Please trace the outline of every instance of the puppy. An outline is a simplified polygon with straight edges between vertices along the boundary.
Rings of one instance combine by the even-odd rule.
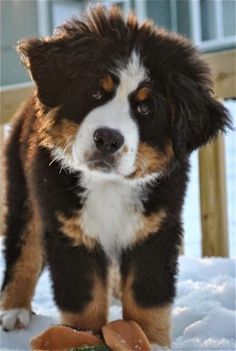
[[[180,36],[158,28],[148,21],[140,25],[133,14],[126,21],[116,6],[108,10],[98,6],[90,10],[83,20],[75,19],[67,22],[50,37],[42,39],[27,39],[16,45],[23,63],[29,70],[36,85],[35,93],[16,114],[10,137],[6,146],[7,204],[5,252],[6,268],[2,289],[2,326],[7,330],[28,325],[31,311],[31,301],[42,267],[47,263],[51,275],[54,298],[61,313],[61,323],[73,327],[99,332],[107,320],[109,281],[109,273],[112,261],[116,261],[120,268],[123,314],[124,319],[138,321],[151,343],[166,347],[171,346],[170,323],[171,307],[175,294],[178,248],[181,243],[182,231],[181,216],[189,169],[189,157],[191,152],[215,137],[229,125],[229,118],[224,107],[213,98],[209,69],[189,41]]]

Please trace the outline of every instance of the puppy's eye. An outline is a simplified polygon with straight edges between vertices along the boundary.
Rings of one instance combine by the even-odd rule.
[[[97,100],[101,100],[103,96],[101,90],[99,90],[93,94],[92,97]]]
[[[149,104],[148,103],[142,102],[143,103],[139,103],[137,107],[137,112],[140,114],[144,116],[148,116],[151,112],[151,108]]]

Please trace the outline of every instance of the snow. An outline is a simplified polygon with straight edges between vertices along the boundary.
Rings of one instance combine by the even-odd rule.
[[[205,259],[193,259],[182,257],[180,259],[180,272],[178,282],[178,289],[177,296],[173,312],[173,335],[174,341],[173,346],[173,350],[235,350],[236,337],[235,302],[235,265],[236,261],[233,259],[213,258]]]
[[[213,258],[205,259],[179,257],[179,272],[177,286],[177,295],[172,314],[173,326],[172,334],[173,338],[173,344],[172,351],[177,350],[181,351],[188,350],[214,350],[229,351],[236,350],[236,331],[235,306],[236,302],[235,289],[235,273],[236,261],[233,259]],[[59,322],[59,317],[58,312],[54,304],[50,288],[49,275],[46,269],[42,275],[37,286],[36,293],[33,302],[33,309],[36,315],[33,315],[29,328],[25,330],[10,332],[1,331],[0,351],[6,351],[12,350],[23,351],[30,350],[29,345],[29,340],[50,326]],[[121,307],[118,301],[114,300],[110,309],[109,320],[121,319]],[[0,256],[0,280],[2,280],[3,270],[4,266],[2,254]]]

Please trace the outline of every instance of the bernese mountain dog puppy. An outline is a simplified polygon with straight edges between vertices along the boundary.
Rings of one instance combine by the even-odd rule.
[[[6,148],[7,205],[5,250],[6,268],[2,289],[2,307],[1,320],[3,328],[8,330],[29,325],[31,310],[31,301],[36,284],[45,263],[49,267],[54,298],[61,314],[61,323],[73,327],[99,332],[107,320],[110,266],[114,260],[119,266],[121,281],[121,297],[124,319],[138,321],[151,343],[167,348],[171,345],[170,328],[171,307],[175,294],[178,251],[182,235],[181,215],[188,176],[190,153],[229,127],[229,116],[223,105],[212,97],[212,84],[208,67],[200,57],[197,51],[187,39],[154,26],[149,20],[140,25],[132,13],[125,20],[117,7],[106,9],[100,5],[91,9],[82,21],[75,18],[60,26],[52,36],[41,39],[33,38],[21,41],[17,46],[22,62],[29,70],[36,85],[35,93],[16,114],[11,133]]]

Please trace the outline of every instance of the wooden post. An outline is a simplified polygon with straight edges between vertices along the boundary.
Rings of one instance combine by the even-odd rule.
[[[220,256],[227,257],[229,253],[228,244],[227,217],[226,183],[225,174],[225,164],[224,141],[224,136],[219,136],[216,141],[201,149],[199,153],[199,165],[200,187],[201,218],[202,234],[202,256]]]

